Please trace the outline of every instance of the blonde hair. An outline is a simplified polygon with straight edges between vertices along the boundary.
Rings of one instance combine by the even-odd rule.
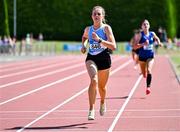
[[[94,6],[92,10],[92,14],[93,12],[93,11],[97,9],[101,9],[102,13],[102,14],[104,17],[105,18],[101,21],[105,24],[106,23],[105,14],[105,9],[101,6]]]

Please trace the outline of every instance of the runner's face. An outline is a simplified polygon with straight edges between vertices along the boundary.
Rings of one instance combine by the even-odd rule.
[[[149,30],[150,26],[148,21],[146,19],[142,24],[142,29],[145,30]]]
[[[93,10],[92,14],[92,18],[95,23],[99,22],[103,22],[102,21],[104,17],[102,13],[102,9],[96,9],[94,10]]]

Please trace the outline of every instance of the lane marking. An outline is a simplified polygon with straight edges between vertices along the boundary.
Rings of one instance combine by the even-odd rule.
[[[17,131],[18,132],[22,132],[22,131],[35,123],[49,114],[57,109],[58,109],[62,106],[74,99],[83,93],[88,90],[88,86],[86,87],[82,90],[76,94],[66,100],[60,104],[48,111],[34,120],[26,125],[22,128]],[[119,70],[125,67],[133,61],[131,60],[130,60],[126,62],[119,67],[117,69],[119,69]],[[111,72],[110,76],[117,72],[117,70],[116,69],[114,70]]]
[[[158,112],[161,111],[159,112],[168,111],[180,111],[180,109],[176,108],[178,109],[170,109],[166,108],[168,109],[130,109],[124,110],[128,112],[128,111],[133,112]]]
[[[18,132],[20,132],[27,128],[41,119],[50,113],[54,111],[59,108],[65,104],[69,102],[75,98],[83,93],[88,90],[88,87],[85,88],[79,92],[68,99],[63,102],[52,109],[48,111],[34,120],[26,125],[22,128],[17,131]]]
[[[56,81],[52,83],[50,83],[48,84],[33,90],[20,95],[5,101],[0,103],[0,106],[6,104],[7,103],[15,100],[23,97],[31,94],[44,89],[49,87],[63,82],[67,80],[71,79],[80,75],[86,73],[86,70],[79,72],[70,76],[64,78]]]
[[[16,72],[17,73],[8,74],[0,76],[0,80],[2,78],[5,78],[19,75],[23,74],[27,74],[28,73],[37,71],[46,69],[59,66],[59,65],[63,65],[60,63],[59,64],[49,65],[45,66],[32,69],[28,70],[30,69],[24,71]],[[67,64],[72,62],[71,60],[71,62],[66,62]],[[77,61],[73,61],[74,62],[75,62]]]
[[[13,67],[22,67],[21,65],[25,66],[23,65],[29,65],[39,62],[46,62],[48,61],[46,60],[50,60],[48,62],[51,62],[50,63],[58,60],[60,61],[70,59],[71,61],[72,57],[68,58],[67,56],[65,57],[61,55],[62,56],[51,56],[39,58],[35,57],[37,58],[34,57],[29,60],[15,61],[16,62],[1,63],[0,61],[1,66],[0,64],[0,69],[9,69]]]
[[[7,103],[23,97],[31,94],[41,90],[57,84],[60,83],[61,83],[67,80],[71,79],[80,75],[86,73],[87,70],[86,70],[79,72],[70,76],[64,78],[56,81],[52,83],[50,83],[46,85],[42,86],[38,88],[25,93],[20,95],[7,100],[0,103],[0,106],[6,104]],[[60,70],[60,71],[64,69],[67,69],[69,67],[61,69]],[[115,59],[115,61],[114,62],[119,60],[120,59]],[[83,64],[78,64],[75,66],[81,65]],[[126,61],[126,63],[121,66],[123,66],[127,63]],[[72,67],[74,67],[73,65]],[[57,72],[56,70],[55,72]]]
[[[130,92],[127,99],[125,101],[119,111],[113,122],[108,130],[108,132],[112,132],[114,128],[120,117],[125,109],[125,108],[127,105],[134,92],[139,84],[142,78],[142,75],[140,75],[137,80],[134,86]]]
[[[43,67],[47,65],[57,65],[58,66],[59,65],[66,64],[70,63],[74,61],[75,63],[75,60],[70,60],[66,62],[62,63],[58,62],[58,60],[50,62],[49,61],[47,62],[46,60],[45,64],[43,61],[43,63],[41,62],[35,63],[28,65],[23,65],[22,67],[14,66],[10,68],[3,69],[2,72],[4,72],[9,71],[7,72],[17,70],[21,70],[25,68],[27,68],[31,69],[36,66],[37,67]]]
[[[79,64],[76,65],[71,66],[68,68],[69,67],[63,68],[61,68],[61,69],[46,73],[42,74],[41,74],[34,76],[21,80],[16,81],[9,83],[1,85],[0,84],[0,89],[6,87],[17,84],[25,82],[30,80],[35,79],[49,75],[56,74],[56,73],[68,70],[72,68],[74,68]],[[120,58],[114,60],[115,63],[116,61],[122,59],[123,57],[122,58],[118,59]],[[80,64],[84,64],[85,63],[80,63]]]
[[[174,118],[172,119],[176,118],[180,118],[180,116],[145,116],[141,117],[137,116],[133,116],[131,117],[123,117],[120,119],[147,119],[162,118]],[[46,117],[43,119],[55,119],[53,120],[58,119],[79,119],[79,118],[83,119],[87,119],[87,116],[72,115],[61,116],[59,115],[54,115],[59,117]],[[30,117],[32,116],[28,117],[18,117],[20,118],[16,117],[15,118],[11,117],[2,117],[1,120],[2,120],[17,119],[15,120],[20,119],[34,119],[34,117]],[[99,117],[100,120],[100,118],[107,119],[112,119],[115,117],[113,116],[108,116],[104,117]],[[35,116],[34,114],[33,116]]]
[[[128,109],[123,111],[128,112],[163,112],[176,111],[180,111],[180,109]],[[39,113],[46,112],[46,110],[32,111],[26,110],[28,111],[0,111],[0,113],[36,113],[41,112]],[[86,109],[82,110],[84,109],[80,110],[78,109],[76,110],[72,109],[74,110],[57,110],[53,112],[59,113],[72,112],[72,113],[79,112],[87,112],[88,110]],[[109,109],[106,111],[111,112],[116,112],[120,110],[118,109]]]
[[[119,131],[112,131],[115,132],[179,132],[179,130],[175,131],[177,130],[174,131],[174,130],[163,131],[165,130],[158,130],[154,131],[148,130],[137,130],[139,131],[133,130],[129,131],[125,130],[121,130]]]
[[[50,72],[45,73],[36,75],[37,76],[34,76],[24,79],[16,81],[2,85],[0,85],[0,89],[13,85],[26,82],[30,80],[31,80],[43,77],[54,74],[65,71],[75,68],[79,67],[80,66],[84,65],[84,63],[79,63],[81,64],[72,65],[68,67],[62,68],[61,69]]]

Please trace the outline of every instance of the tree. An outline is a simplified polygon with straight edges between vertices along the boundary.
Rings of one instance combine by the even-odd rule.
[[[5,19],[4,18],[5,22],[5,35],[10,36],[9,27],[9,22],[8,11],[8,7],[7,0],[4,0],[4,7]]]

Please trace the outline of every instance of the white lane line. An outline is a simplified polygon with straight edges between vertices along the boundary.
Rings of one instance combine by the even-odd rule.
[[[79,116],[79,113],[75,115],[76,114],[72,115],[74,114],[68,114],[67,112],[67,114],[63,116],[59,115],[54,115],[54,117],[45,117],[44,119],[46,120],[51,119],[51,120],[55,119],[53,120],[58,119],[79,119],[79,118],[83,119],[87,119],[87,116]],[[134,116],[130,117],[123,117],[120,119],[149,119],[164,118],[170,118],[168,119],[172,118],[175,119],[180,118],[180,116],[142,116],[144,117],[137,116]],[[16,117],[18,116],[14,117],[2,117],[1,120],[9,120],[9,119],[13,120],[26,119],[32,119],[33,121],[34,117],[32,117],[37,115],[35,114],[29,117]],[[114,116],[108,116],[104,117],[100,117],[98,118],[109,119],[114,119]]]
[[[23,97],[31,94],[41,90],[49,87],[55,85],[59,83],[61,83],[67,80],[71,79],[80,75],[86,73],[86,70],[84,70],[82,71],[77,73],[70,76],[64,78],[56,81],[52,83],[50,83],[46,85],[43,86],[31,91],[25,93],[10,99],[0,103],[0,106],[6,104],[7,103],[15,100]]]
[[[160,118],[180,118],[180,115],[173,115],[175,116],[171,115],[158,115],[154,116],[128,116],[130,117],[126,116],[121,117],[123,118],[132,119],[147,119]]]
[[[159,112],[173,111],[180,111],[180,109],[176,108],[178,109],[170,109],[166,108],[168,109],[130,109],[124,110],[128,112],[128,111],[131,112],[158,112],[161,111]]]
[[[10,99],[2,102],[1,101],[0,106],[12,101],[13,101],[20,98],[33,93],[46,88],[56,84],[59,83],[63,82],[64,81],[68,80],[74,77],[81,75],[80,73],[77,73],[77,75],[75,74],[72,75],[67,77],[54,82],[43,86],[31,91],[25,93]],[[83,64],[78,64],[71,67],[71,68],[76,66],[77,68],[78,65],[82,65]],[[66,71],[69,67],[61,69],[60,70],[60,71],[66,69]],[[120,59],[115,59],[114,62],[119,60]],[[81,72],[84,72],[81,74],[85,73],[85,70]],[[57,71],[53,71],[56,73],[57,73]]]
[[[4,62],[3,66],[1,63],[0,70],[8,69],[12,67],[21,67],[23,65],[29,65],[33,64],[37,62],[37,60],[30,60],[28,61],[15,62],[11,62],[6,64]],[[39,61],[41,61],[40,59]]]
[[[42,115],[26,125],[22,128],[17,131],[18,132],[22,132],[22,131],[38,121],[46,116],[57,109],[58,109],[62,106],[74,99],[83,93],[88,90],[88,86],[76,94],[66,100],[52,109],[48,111]],[[112,75],[118,71],[117,69],[121,70],[122,69],[132,62],[132,60],[130,60],[128,61],[116,69],[112,71],[110,75]]]
[[[61,65],[71,63],[74,61],[72,60],[70,60],[66,62],[62,63],[58,62],[58,60],[50,62],[47,63],[47,61],[44,63],[40,61],[29,65],[23,65],[22,67],[14,66],[10,68],[3,69],[0,71],[4,72],[9,71],[7,72],[11,71],[16,70],[21,70],[25,68],[31,68],[31,69],[35,67],[35,66],[38,67],[43,67],[47,65]]]
[[[34,68],[29,70],[21,71],[20,72],[12,73],[12,74],[6,74],[6,75],[2,75],[2,76],[0,76],[0,80],[1,78],[7,78],[7,77],[17,76],[17,75],[26,74],[31,72],[35,72],[35,71],[43,70],[48,68],[53,68],[53,67],[56,67],[62,65],[60,62],[59,64],[49,65],[48,66],[43,66],[44,67]],[[72,61],[69,62],[66,62],[65,64],[67,63],[68,64],[68,63],[72,63]],[[73,62],[76,62],[76,61],[73,61]],[[64,64],[64,63],[63,63]]]
[[[120,117],[125,109],[126,106],[131,98],[133,94],[140,82],[142,78],[142,75],[140,75],[136,82],[134,86],[130,92],[127,99],[125,101],[119,111],[113,122],[110,127],[109,126],[108,132],[112,132],[114,128]]]
[[[44,114],[34,120],[16,132],[21,132],[22,131],[26,128],[30,126],[36,122],[50,113],[54,111],[62,106],[67,103],[71,101],[72,100],[86,91],[87,91],[88,87],[85,88],[79,92],[68,99],[66,100],[62,103],[58,105]]]
[[[25,82],[30,80],[35,79],[46,76],[58,73],[59,72],[65,71],[70,69],[75,68],[79,66],[85,64],[83,63],[79,63],[81,64],[77,64],[69,67],[63,68],[61,68],[61,69],[46,73],[37,75],[32,77],[17,81],[16,81],[9,83],[1,85],[0,84],[0,89],[6,87],[17,84]],[[120,59],[115,59],[115,61],[119,60]]]
[[[69,67],[63,68],[61,68],[61,69],[50,72],[44,74],[40,74],[32,77],[27,78],[22,80],[16,81],[9,83],[1,85],[0,84],[0,89],[6,87],[17,84],[25,82],[30,80],[35,79],[46,76],[58,73],[59,72],[65,71],[79,66],[77,66],[78,64],[75,65]],[[114,62],[119,60],[123,58],[118,59],[120,58],[116,59],[115,58]],[[69,63],[68,61],[67,65]],[[82,63],[80,64],[85,64],[83,63]],[[64,62],[63,64],[65,64]]]
[[[137,130],[139,131],[133,130],[130,131],[126,130],[122,130],[118,131],[112,131],[115,132],[180,132],[179,130],[175,131],[177,130],[173,131],[175,130],[166,130],[168,131],[164,130],[166,131],[162,130],[158,130],[154,131],[153,129],[153,131],[149,130]],[[97,132],[98,132],[98,131],[97,130]],[[102,132],[102,131],[101,130],[101,132]]]
[[[123,111],[128,112],[171,112],[169,111],[173,112],[173,111],[175,112],[180,111],[180,109],[127,109]],[[15,111],[11,110],[13,111],[0,111],[0,114],[11,113],[40,113],[44,112],[42,113],[46,112],[46,110],[32,111],[26,110],[28,111]],[[82,110],[76,109],[78,110],[72,109],[74,110],[57,110],[53,112],[60,113],[67,113],[65,112],[69,113],[73,112],[71,113],[82,112],[86,112],[89,110],[85,109],[80,109]],[[119,109],[109,109],[106,111],[111,112],[119,112]]]
[[[68,67],[62,68],[61,69],[50,72],[45,73],[34,76],[21,80],[16,81],[2,85],[0,85],[0,89],[6,87],[17,84],[25,82],[31,80],[36,79],[42,77],[43,77],[54,74],[68,70],[79,67],[80,66],[84,65],[84,63],[79,63],[81,64],[72,65]]]
[[[58,60],[60,61],[70,59],[69,61],[72,60],[72,57],[68,58],[66,55],[66,59],[64,59],[65,57],[64,58],[61,54],[61,56],[54,56],[46,57],[40,58],[42,57],[35,59],[34,57],[29,60],[25,60],[13,62],[7,63],[2,63],[0,66],[0,70],[9,69],[13,67],[23,67],[25,65],[31,65],[38,62],[38,63],[41,62],[47,62],[48,59],[50,63]]]

